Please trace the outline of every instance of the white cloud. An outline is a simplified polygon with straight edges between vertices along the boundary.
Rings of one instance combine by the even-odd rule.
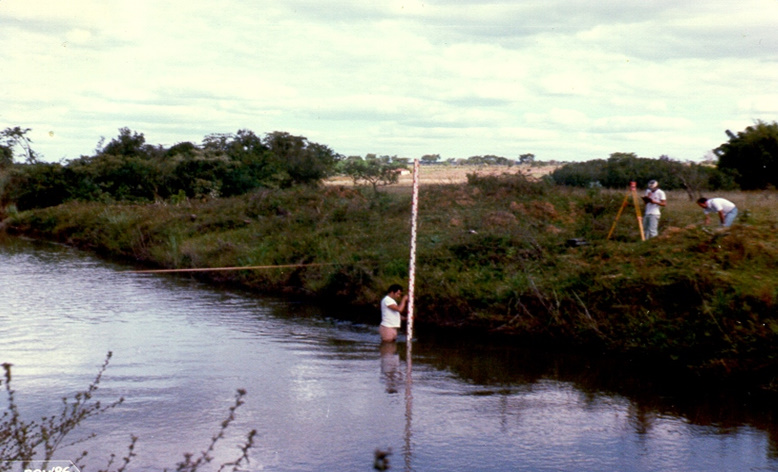
[[[0,87],[6,92],[0,100],[0,126],[32,127],[34,143],[49,161],[91,153],[100,136],[113,137],[124,125],[144,134],[150,143],[199,142],[205,134],[249,128],[259,134],[279,130],[300,134],[345,154],[379,153],[414,157],[433,152],[449,157],[489,154],[512,156],[531,151],[541,160],[603,157],[618,151],[695,160],[721,143],[724,122],[736,132],[758,120],[776,121],[778,100],[766,87],[778,79],[778,63],[774,59],[778,35],[772,24],[778,5],[773,0],[720,1],[686,4],[668,0],[635,4],[612,1],[585,4],[571,0],[537,2],[393,0],[389,2],[288,0],[283,2],[226,0],[216,4],[199,0],[156,2],[145,0],[1,0]]]
[[[738,108],[744,112],[753,114],[778,116],[778,94],[773,93],[771,94],[768,93],[760,95],[755,95],[738,101]]]

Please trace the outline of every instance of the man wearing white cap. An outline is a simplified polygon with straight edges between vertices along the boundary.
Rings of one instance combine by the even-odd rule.
[[[658,183],[655,179],[648,182],[646,193],[643,199],[646,203],[645,213],[643,222],[645,234],[645,239],[649,239],[658,235],[658,224],[661,213],[661,207],[666,206],[666,196],[663,190],[659,189]]]

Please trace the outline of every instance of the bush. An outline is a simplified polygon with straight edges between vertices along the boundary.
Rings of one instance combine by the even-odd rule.
[[[565,164],[550,174],[551,181],[559,185],[582,187],[602,186],[606,188],[619,189],[629,188],[630,182],[635,181],[641,188],[650,180],[657,180],[664,190],[684,189],[698,196],[702,190],[724,189],[731,187],[732,178],[728,174],[713,167],[692,163],[683,163],[664,157],[658,159],[640,158],[633,153],[613,153],[609,159]]]

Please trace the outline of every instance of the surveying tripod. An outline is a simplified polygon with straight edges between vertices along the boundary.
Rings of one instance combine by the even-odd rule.
[[[624,209],[628,204],[629,198],[631,194],[634,204],[641,240],[645,242],[645,237],[642,218],[638,200],[636,182],[632,181],[630,183],[630,191],[626,194],[623,202],[618,212],[615,220],[607,236],[606,240],[609,240],[615,229],[617,223]]]

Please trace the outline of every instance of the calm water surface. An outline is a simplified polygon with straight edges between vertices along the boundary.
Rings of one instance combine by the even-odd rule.
[[[124,396],[126,403],[82,425],[72,439],[97,435],[83,443],[61,449],[57,459],[69,460],[88,448],[87,471],[104,466],[111,452],[123,456],[132,434],[139,437],[132,471],[172,469],[185,453],[202,451],[227,415],[238,388],[247,390],[246,401],[214,455],[221,462],[237,457],[237,448],[251,429],[258,430],[248,471],[372,470],[373,450],[391,449],[391,470],[438,471],[778,471],[778,449],[774,411],[725,396],[672,395],[603,361],[546,355],[517,348],[491,347],[464,340],[440,340],[420,334],[412,347],[412,372],[408,378],[406,343],[381,347],[374,327],[338,322],[321,308],[206,286],[186,277],[125,273],[130,267],[110,263],[66,247],[11,239],[0,244],[0,361],[13,363],[13,384],[24,415],[31,419],[59,412],[61,399],[88,386],[109,350],[114,353],[97,395],[104,403]]]

